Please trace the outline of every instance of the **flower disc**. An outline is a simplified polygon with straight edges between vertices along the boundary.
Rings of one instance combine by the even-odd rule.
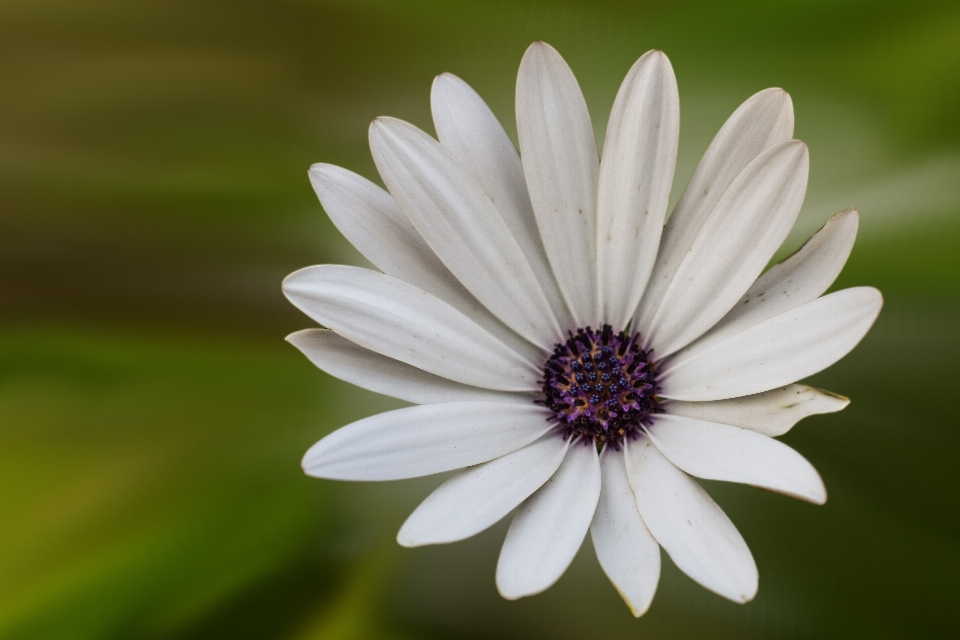
[[[578,329],[575,334],[571,332],[567,341],[556,345],[553,353],[545,365],[542,386],[545,407],[550,408],[564,438],[578,437],[598,445],[608,442],[618,450],[626,437],[635,438],[641,426],[651,423],[651,414],[660,412],[656,371],[651,359],[651,352],[641,348],[640,333],[613,332],[611,325],[602,325],[599,331],[589,327]]]

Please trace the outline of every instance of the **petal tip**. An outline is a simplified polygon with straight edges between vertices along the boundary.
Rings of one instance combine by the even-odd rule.
[[[795,494],[792,496],[817,506],[821,506],[827,502],[827,491],[825,485],[817,473],[817,486],[812,488],[804,494]]]
[[[438,83],[455,82],[463,82],[459,77],[452,73],[448,72],[443,72],[434,77],[433,83],[434,88]]]
[[[542,61],[550,57],[562,58],[557,50],[547,42],[541,41],[534,41],[527,49],[524,54],[521,64],[523,66],[524,62],[531,61],[535,59]]]
[[[637,607],[630,599],[615,583],[613,586],[624,601],[631,613],[636,618],[640,618],[648,611],[651,605],[651,601],[648,601],[644,607]]]
[[[301,468],[306,476],[318,478],[323,478],[315,461],[308,460],[306,454],[301,461]]]
[[[518,600],[530,594],[522,593],[518,590],[505,589],[498,578],[496,585],[499,595],[503,598],[510,601]]]
[[[863,307],[869,307],[873,317],[871,324],[875,321],[883,307],[885,301],[882,293],[877,288],[868,286],[856,287],[852,288],[863,292]]]
[[[665,52],[657,49],[650,50],[648,53],[651,57],[656,58],[659,62],[664,63],[669,63],[669,58]]]
[[[543,592],[553,585],[553,581],[548,585],[540,585],[533,587],[529,584],[523,584],[524,580],[521,576],[506,577],[502,575],[498,564],[495,582],[498,592],[504,599],[512,601],[518,600],[522,598],[538,594]]]
[[[308,175],[312,178],[316,178],[318,179],[325,178],[330,171],[336,168],[335,166],[327,163],[312,163],[308,169]]]
[[[393,121],[397,119],[387,116],[380,116],[371,121],[369,128],[369,135],[371,138],[375,135],[384,135]]]
[[[301,460],[301,467],[306,475],[317,478],[336,479],[324,474],[325,461],[321,458],[323,458],[324,449],[328,448],[327,441],[329,436],[325,436],[307,450]]]
[[[308,266],[297,270],[287,275],[281,282],[281,288],[283,292],[288,299],[297,292],[295,288],[295,284],[318,268],[317,266]]]
[[[849,405],[851,401],[848,397],[822,388],[806,385],[811,389],[837,402],[828,410],[824,411],[824,413],[831,413],[841,411]]]
[[[399,545],[406,548],[414,548],[425,545],[426,543],[417,540],[410,532],[406,522],[404,524],[398,532],[396,540]]]
[[[431,86],[431,103],[435,102],[448,85],[454,80],[455,76],[447,72],[443,72],[443,73],[436,75],[433,80]],[[430,105],[435,108],[434,104]]]
[[[832,215],[828,220],[826,224],[847,229],[847,233],[851,236],[851,243],[859,228],[859,212],[856,207],[851,207],[838,212]]]
[[[765,95],[782,99],[790,99],[790,94],[786,90],[780,87],[771,87],[761,91],[756,95]]]
[[[783,110],[788,110],[792,113],[793,109],[792,98],[789,92],[780,87],[771,87],[760,92],[756,95],[762,95],[771,100],[780,101],[780,108]]]
[[[298,342],[302,341],[302,336],[311,330],[307,329],[303,329],[291,333],[284,338],[285,341],[299,348]]]
[[[292,285],[298,272],[294,272],[289,274],[282,280],[281,284],[281,288],[284,294],[289,297],[291,290]]]
[[[638,59],[633,68],[638,71],[642,68],[646,68],[649,64],[653,73],[663,74],[664,73],[673,73],[672,65],[667,55],[662,50],[653,49],[645,53]]]
[[[755,570],[754,575],[753,573],[751,584],[745,586],[736,601],[741,604],[746,604],[752,601],[756,596],[758,592],[759,582],[759,573]]]

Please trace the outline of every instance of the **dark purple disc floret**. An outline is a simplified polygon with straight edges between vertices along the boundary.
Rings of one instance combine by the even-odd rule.
[[[582,442],[599,445],[608,442],[618,451],[625,438],[637,438],[642,426],[652,424],[652,415],[662,411],[657,395],[659,391],[656,372],[650,351],[640,347],[640,333],[614,333],[610,325],[603,325],[598,332],[589,326],[570,333],[568,341],[556,345],[553,353],[545,365],[542,386],[545,406],[553,412],[551,418],[564,438],[580,438]]]

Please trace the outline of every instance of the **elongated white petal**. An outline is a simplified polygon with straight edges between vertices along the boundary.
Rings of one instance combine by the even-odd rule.
[[[508,531],[498,562],[496,574],[497,587],[503,597],[512,600],[542,592],[554,584],[567,568],[578,550],[589,527],[597,504],[601,486],[599,462],[596,449],[578,442],[572,445],[559,469],[549,481],[522,504]]]
[[[638,510],[636,498],[627,477],[623,453],[608,449],[601,456],[602,488],[590,530],[595,550],[601,567],[629,606],[634,616],[639,617],[647,611],[655,593],[660,575],[660,547],[643,522]]]
[[[741,298],[725,317],[711,330],[697,341],[698,349],[706,348],[775,315],[815,299],[825,292],[840,273],[852,249],[858,226],[858,212],[854,209],[848,209],[837,214],[797,252],[762,275]]]
[[[762,271],[793,225],[801,207],[806,189],[809,161],[806,145],[798,141],[785,141],[766,150],[739,175],[705,223],[687,255],[682,259],[671,283],[664,294],[662,304],[646,329],[647,337],[658,357],[664,357],[687,345],[709,329],[726,314]]]
[[[680,470],[664,457],[647,437],[627,442],[625,448],[628,478],[637,498],[637,504],[644,522],[654,537],[681,570],[704,587],[735,602],[746,603],[754,598],[758,584],[758,572],[750,550],[732,522],[696,481]]]
[[[563,327],[572,326],[572,320],[549,265],[533,212],[519,155],[507,134],[493,113],[482,99],[466,82],[451,74],[445,73],[435,78],[431,93],[432,114],[439,142],[455,156],[482,188],[503,218],[530,264],[555,316]]]
[[[307,451],[301,464],[308,475],[328,479],[377,481],[419,477],[477,464],[511,453],[538,439],[550,428],[545,410],[539,407],[485,402],[457,402],[410,407],[388,412],[360,420],[341,428],[322,439]]]
[[[464,401],[484,401],[529,404],[533,402],[534,395],[528,394],[492,391],[455,382],[435,375],[399,361],[368,350],[326,329],[307,329],[290,334],[286,339],[306,355],[314,365],[333,376],[365,389],[417,404]]]
[[[826,502],[826,489],[818,473],[806,459],[790,447],[774,439],[747,429],[663,413],[647,429],[650,438],[667,459],[685,472],[700,478],[743,483],[765,488],[819,504]]]
[[[791,384],[770,391],[731,399],[702,402],[689,402],[681,401],[669,402],[666,406],[667,413],[745,428],[772,437],[783,435],[800,420],[810,415],[837,412],[849,405],[848,398],[806,385]]]
[[[599,161],[595,137],[586,104],[574,75],[556,50],[539,41],[529,47],[523,58],[518,75],[516,98],[517,124],[522,163],[536,220],[550,264],[577,326],[594,325],[598,314],[595,296],[596,282],[596,207]]]
[[[316,164],[310,167],[309,175],[312,185],[331,220],[340,232],[372,263],[383,272],[406,281],[425,290],[449,288],[456,281],[425,242],[388,193],[362,176],[337,166],[325,164]]]
[[[467,291],[430,248],[400,209],[390,194],[368,180],[346,169],[326,164],[314,164],[309,173],[311,182],[327,213],[336,227],[372,264],[385,273],[409,283],[441,299],[471,318],[496,337],[525,357],[539,359],[542,352],[508,328]]]
[[[365,269],[336,265],[320,265],[299,270],[285,279],[283,289],[289,300],[317,322],[332,329],[358,345],[448,379],[474,386],[505,391],[530,391],[536,389],[539,373],[536,367],[522,358],[450,305],[413,286],[391,277]]]
[[[478,300],[506,324],[532,343],[548,350],[563,335],[560,327],[530,265],[506,224],[487,195],[452,154],[431,137],[410,124],[391,118],[379,118],[370,126],[370,146],[380,173],[397,202],[424,239],[448,268]]]
[[[553,433],[548,433],[539,440],[519,450],[466,470],[448,480],[430,495],[409,517],[401,528],[397,539],[401,545],[409,547],[452,542],[470,537],[496,523],[546,482],[556,472],[564,458],[569,443]]]
[[[871,327],[882,306],[882,297],[878,290],[868,287],[858,287],[838,291],[775,316],[703,350],[692,348],[668,361],[661,375],[662,395],[668,399],[695,401],[718,400],[760,393],[804,378],[830,366],[851,351]]]
[[[706,221],[739,174],[768,147],[792,138],[794,121],[791,98],[781,89],[767,89],[756,94],[743,103],[729,118],[709,146],[666,224],[655,266],[637,314],[637,327],[648,327],[663,302],[664,296],[683,259],[691,249]]]
[[[661,51],[652,51],[645,54],[634,64],[620,88],[610,116],[599,174],[597,225],[598,296],[604,320],[616,327],[626,326],[637,307],[655,262],[674,173],[679,132],[680,107],[676,80],[668,58]]]

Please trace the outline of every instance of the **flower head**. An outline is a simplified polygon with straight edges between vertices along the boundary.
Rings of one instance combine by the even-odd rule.
[[[589,530],[601,566],[638,617],[649,607],[659,578],[661,546],[692,579],[726,598],[745,603],[756,594],[758,575],[751,553],[736,527],[692,477],[751,484],[820,504],[827,494],[817,471],[796,451],[774,439],[807,415],[841,410],[848,400],[797,382],[845,356],[868,331],[883,304],[879,291],[861,286],[825,295],[850,253],[859,220],[855,209],[837,213],[800,251],[763,273],[765,267],[795,222],[807,187],[808,151],[794,139],[791,97],[779,88],[760,91],[740,106],[716,135],[669,218],[665,216],[673,177],[679,130],[679,97],[672,68],[665,54],[651,50],[631,68],[613,105],[601,161],[586,105],[573,74],[555,49],[537,42],[523,56],[517,84],[518,153],[490,109],[465,82],[447,73],[436,78],[430,100],[439,141],[406,122],[382,117],[370,126],[370,148],[389,193],[356,174],[327,164],[311,167],[310,178],[334,225],[381,271],[330,265],[302,268],[283,282],[287,298],[325,328],[300,331],[287,338],[323,370],[346,381],[418,405],[362,419],[325,437],[307,452],[302,465],[310,476],[347,480],[391,480],[462,469],[426,498],[402,526],[397,540],[406,546],[452,542],[477,534],[517,508],[498,561],[496,580],[502,596],[513,599],[544,591],[560,578]]]

